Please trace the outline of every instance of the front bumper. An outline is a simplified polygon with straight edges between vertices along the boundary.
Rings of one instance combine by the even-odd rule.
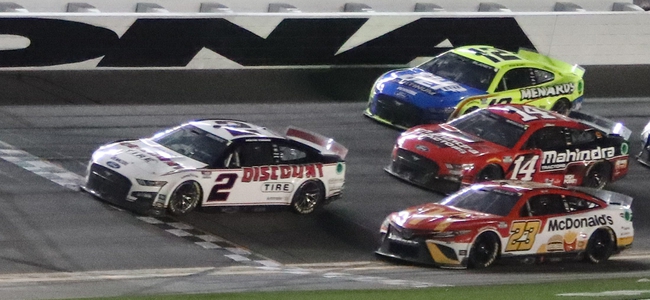
[[[419,264],[448,268],[463,269],[467,267],[467,257],[458,255],[462,250],[457,249],[464,245],[448,244],[428,239],[424,237],[412,237],[406,238],[401,230],[389,225],[388,232],[382,235],[381,244],[375,253],[382,256]]]
[[[422,108],[402,99],[382,94],[376,94],[370,100],[367,108],[363,114],[382,123],[402,129],[407,129],[416,125],[441,123],[446,122],[454,108],[442,108],[432,111]]]
[[[120,207],[131,210],[137,213],[151,215],[161,215],[165,210],[153,207],[153,201],[157,195],[151,192],[136,192],[132,191],[132,183],[128,178],[110,169],[97,164],[91,164],[85,185],[80,187],[85,191],[95,196],[100,199]],[[148,194],[153,195],[149,198],[127,196],[139,193],[142,194]]]
[[[423,188],[447,194],[457,191],[462,187],[461,176],[446,175],[440,176],[440,167],[437,163],[419,155],[399,148],[397,155],[385,169],[386,172],[398,178]]]

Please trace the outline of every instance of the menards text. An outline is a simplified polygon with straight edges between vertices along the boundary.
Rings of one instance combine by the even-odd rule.
[[[308,164],[306,165],[274,165],[270,166],[248,167],[243,167],[243,175],[242,182],[261,181],[295,178],[308,178],[323,177],[323,164]]]

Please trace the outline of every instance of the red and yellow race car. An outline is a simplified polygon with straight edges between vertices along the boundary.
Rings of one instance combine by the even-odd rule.
[[[391,174],[422,187],[443,192],[451,192],[473,183],[497,179],[508,179],[549,183],[560,186],[579,185],[598,188],[602,188],[609,182],[622,178],[628,172],[629,130],[621,124],[599,117],[580,112],[571,112],[570,117],[526,105],[498,105],[476,111],[444,124],[430,124],[413,127],[400,135],[393,149],[391,163],[385,170]]]
[[[631,246],[634,238],[631,206],[632,198],[615,192],[581,187],[562,188],[540,183],[505,180],[472,185],[436,203],[423,204],[390,214],[381,225],[381,244],[376,253],[383,256],[413,262],[452,268],[474,267],[479,268],[488,267],[501,258],[519,259],[530,262],[542,261],[546,258],[582,258],[593,263],[604,262],[613,254]]]

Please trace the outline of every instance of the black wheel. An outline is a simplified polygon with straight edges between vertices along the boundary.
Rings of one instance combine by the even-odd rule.
[[[196,207],[200,200],[202,195],[200,186],[197,182],[193,181],[187,181],[178,186],[174,191],[171,196],[168,205],[168,209],[171,214],[176,215],[182,215],[187,213],[191,211]]]
[[[483,233],[477,238],[470,249],[468,264],[468,267],[473,268],[485,268],[493,264],[496,260],[498,256],[499,250],[499,242],[497,236],[493,233]]]
[[[611,172],[610,166],[606,163],[601,162],[590,166],[587,170],[583,179],[582,185],[586,187],[590,187],[598,189],[602,189],[609,183]]]
[[[615,249],[615,240],[613,232],[609,229],[598,229],[593,233],[588,242],[585,255],[585,259],[590,262],[595,264],[604,262],[608,260],[613,253]]]
[[[568,99],[564,98],[560,98],[562,99],[557,100],[551,109],[551,110],[559,113],[563,115],[568,115],[571,109],[571,103]]]
[[[474,106],[472,107],[471,107],[466,110],[465,111],[463,114],[463,115],[468,114],[479,109],[478,107]]]
[[[320,181],[310,180],[302,183],[294,195],[291,203],[291,207],[293,211],[299,214],[307,214],[311,213],[321,204],[324,199],[324,190]]]
[[[503,173],[500,167],[495,165],[489,165],[479,172],[475,179],[475,182],[479,183],[480,182],[488,181],[492,180],[503,179]]]

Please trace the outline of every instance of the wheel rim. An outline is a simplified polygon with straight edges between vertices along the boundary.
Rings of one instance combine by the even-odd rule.
[[[602,174],[604,173],[601,166],[594,166],[592,170],[591,169],[586,177],[586,186],[595,188],[597,189],[601,189],[607,184],[607,180],[606,175]]]
[[[483,265],[487,263],[492,259],[494,255],[495,247],[494,243],[490,241],[490,238],[482,237],[477,243],[476,247],[473,249],[475,252],[474,258],[476,263]]]
[[[488,167],[480,172],[476,179],[476,182],[481,182],[488,181],[496,179],[498,179],[500,176],[499,172],[493,167]]]
[[[295,209],[299,212],[309,212],[313,210],[320,201],[321,195],[320,188],[316,182],[307,182],[301,188],[299,197],[296,200],[294,204]]]
[[[590,241],[590,256],[596,261],[601,261],[605,260],[609,258],[611,249],[613,244],[613,242],[608,232],[603,230],[599,230],[594,236],[594,240]]]
[[[179,214],[183,214],[188,212],[195,207],[199,200],[200,194],[197,187],[195,183],[184,183],[178,187],[174,193],[170,202],[170,208],[173,213]]]

